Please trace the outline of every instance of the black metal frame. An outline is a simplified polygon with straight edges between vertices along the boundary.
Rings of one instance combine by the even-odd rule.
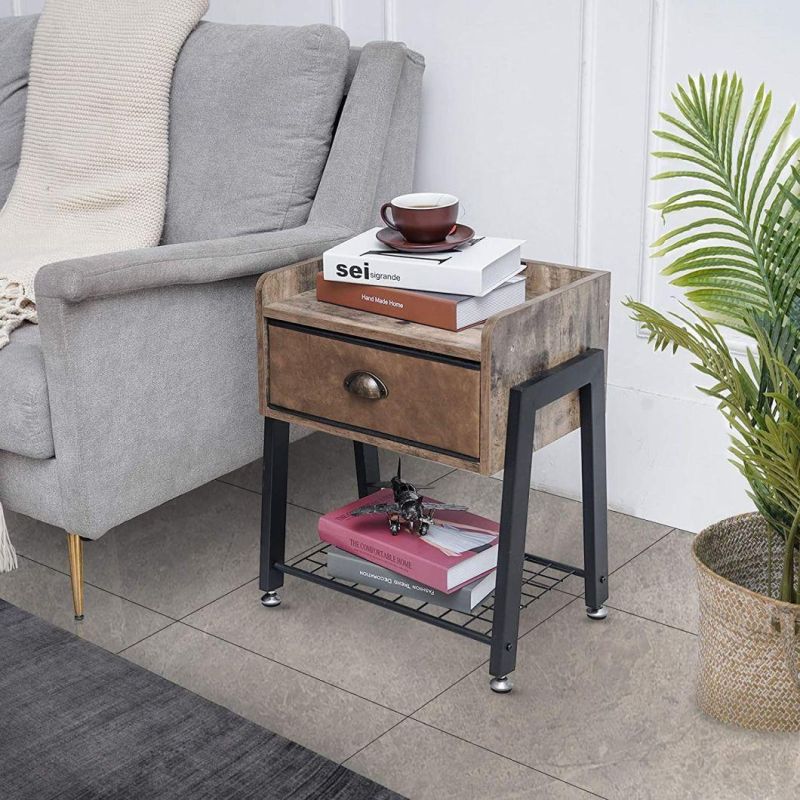
[[[378,451],[376,447],[357,441],[353,441],[358,491],[359,498],[363,498],[374,491],[373,487],[380,482],[380,468]]]
[[[493,602],[468,615],[441,609],[436,614],[424,603],[416,607],[398,601],[399,597],[334,579],[321,573],[326,545],[320,545],[285,564],[285,542],[289,424],[269,417],[265,421],[261,540],[260,589],[272,594],[283,585],[285,573],[300,577],[469,637],[491,645],[489,673],[497,679],[503,679],[515,669],[520,610],[573,574],[584,578],[587,613],[594,618],[601,618],[608,591],[604,351],[592,349],[510,389],[496,586]],[[577,390],[580,404],[584,568],[567,565],[525,552],[529,493],[536,411]],[[380,479],[377,447],[359,442],[353,442],[359,498],[368,495]],[[491,624],[491,633],[477,628],[476,621]]]
[[[326,568],[329,545],[322,543],[295,557],[280,567],[287,574],[294,575],[349,595],[358,597],[409,616],[423,619],[429,623],[490,645],[494,614],[494,599],[492,595],[469,613],[439,607],[423,601],[412,601],[405,597],[385,590],[372,588],[328,576],[322,571]],[[582,576],[582,570],[542,558],[526,554],[523,569],[523,582],[519,603],[522,610],[546,593],[558,586],[571,575]]]

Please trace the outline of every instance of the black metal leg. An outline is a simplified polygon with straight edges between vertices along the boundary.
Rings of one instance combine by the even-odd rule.
[[[510,393],[504,467],[504,479],[490,663],[491,686],[494,691],[507,692],[512,689],[508,674],[515,669],[530,479],[536,410],[578,389],[580,402],[583,512],[584,569],[574,571],[585,576],[587,614],[593,619],[604,619],[607,613],[604,604],[608,596],[607,518],[605,428],[605,398],[604,353],[599,350],[590,350],[512,389]]]
[[[506,443],[498,557],[490,660],[491,686],[495,692],[506,692],[512,690],[508,675],[515,669],[529,495],[535,413],[533,393],[515,387],[510,394]]]
[[[266,417],[264,431],[260,560],[260,589],[266,592],[261,602],[267,607],[279,605],[280,601],[275,591],[284,584],[284,574],[274,566],[283,562],[285,553],[286,516],[288,467],[289,423]]]
[[[374,491],[373,485],[380,482],[380,475],[379,456],[377,447],[354,440],[354,448],[356,472],[359,498],[363,498]]]
[[[608,611],[603,607],[608,597],[607,511],[604,363],[601,352],[593,360],[590,381],[579,389],[581,430],[581,444],[585,596],[587,613],[591,619],[604,619]]]

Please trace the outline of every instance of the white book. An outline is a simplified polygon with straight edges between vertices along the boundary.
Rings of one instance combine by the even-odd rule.
[[[327,554],[327,572],[332,577],[397,594],[428,603],[462,612],[467,614],[491,594],[495,587],[496,573],[494,569],[448,594],[394,572],[385,567],[377,565],[334,547],[329,547]]]
[[[377,240],[375,234],[380,229],[376,227],[326,251],[323,255],[323,273],[326,280],[475,296],[484,296],[520,271],[522,240],[489,237],[477,238],[455,250],[437,253],[406,254],[392,250]]]

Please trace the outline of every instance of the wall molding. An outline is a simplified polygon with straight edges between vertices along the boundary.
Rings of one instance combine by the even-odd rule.
[[[657,173],[658,159],[651,155],[653,141],[652,132],[658,121],[662,103],[667,96],[666,79],[667,0],[651,0],[650,13],[650,44],[649,48],[646,126],[644,140],[645,167],[642,183],[642,227],[640,247],[638,283],[638,296],[640,301],[654,308],[659,307],[656,302],[657,268],[650,256],[650,245],[662,232],[660,215],[651,209],[651,205],[663,199],[661,183],[652,181],[649,176]],[[745,355],[750,341],[740,335],[733,334],[723,337],[734,355]],[[636,334],[640,339],[648,339],[649,335],[643,325],[637,323]]]
[[[393,41],[397,39],[397,7],[396,0],[384,0],[383,7],[384,11],[383,16],[383,38],[387,41]]]
[[[644,140],[644,169],[642,179],[642,218],[638,278],[638,300],[652,306],[655,298],[655,266],[650,257],[650,245],[658,236],[659,215],[650,208],[660,195],[657,186],[650,178],[656,171],[657,159],[651,155],[651,139],[664,94],[666,51],[666,0],[650,0],[648,71],[649,78],[647,87]],[[647,338],[648,334],[641,325],[637,325],[637,337]]]
[[[344,5],[343,0],[330,0],[330,15],[331,25],[341,28],[344,28]]]
[[[578,106],[576,182],[575,195],[575,226],[573,250],[573,261],[576,265],[583,266],[589,263],[591,239],[591,212],[593,177],[593,155],[594,145],[596,64],[597,20],[599,0],[582,0],[582,14],[581,18],[579,55],[580,61],[580,85]]]

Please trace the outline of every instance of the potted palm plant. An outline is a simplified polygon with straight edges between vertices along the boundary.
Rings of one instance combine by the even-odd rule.
[[[772,95],[761,86],[746,117],[742,112],[743,86],[739,76],[723,74],[706,81],[702,76],[677,87],[672,96],[678,113],[662,115],[666,129],[653,132],[668,148],[655,154],[674,163],[675,169],[659,173],[653,179],[680,182],[679,190],[657,206],[666,222],[683,217],[654,243],[655,256],[669,259],[663,271],[685,294],[686,313],[665,315],[630,298],[626,303],[657,349],[688,350],[705,381],[700,390],[716,399],[731,428],[731,458],[748,482],[757,511],[715,523],[697,536],[693,546],[700,598],[698,702],[704,711],[722,720],[761,730],[800,730],[800,586],[800,211],[800,173],[795,165],[800,140],[788,137],[795,110],[793,106],[775,130],[767,131]],[[727,338],[731,330],[743,334],[747,343],[741,356],[733,354]]]

